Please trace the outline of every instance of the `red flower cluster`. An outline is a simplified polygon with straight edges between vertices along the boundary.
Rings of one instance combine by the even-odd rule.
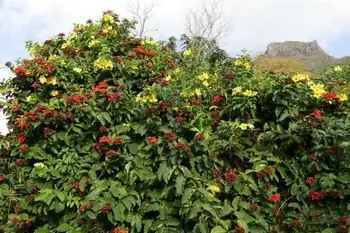
[[[13,69],[13,70],[16,75],[20,78],[25,78],[29,76],[29,73],[27,69],[21,66],[19,66]]]
[[[120,157],[120,152],[118,151],[111,151],[113,150],[105,152],[106,157],[112,159],[112,158],[116,158]]]
[[[150,138],[149,136],[147,140],[149,144],[156,144],[158,142],[158,138],[154,137],[155,136],[150,136]]]
[[[292,221],[289,225],[289,227],[293,227],[300,226],[302,225],[302,221],[299,219]]]
[[[338,216],[337,218],[337,222],[341,224],[346,224],[347,222],[347,217],[343,216]]]
[[[276,193],[272,195],[268,198],[268,202],[275,203],[280,202],[280,194],[278,193]]]
[[[37,73],[42,74],[45,72],[48,74],[54,73],[53,72],[55,68],[55,64],[54,63],[49,61],[45,61],[44,59],[38,58],[34,58],[33,60],[35,64],[39,65],[39,67],[43,70],[41,70]]]
[[[162,110],[166,110],[169,106],[169,104],[165,102],[161,102],[163,103],[159,103],[158,108]]]
[[[84,212],[89,209],[93,207],[95,204],[93,201],[90,201],[89,204],[83,205],[79,207],[81,208],[79,208],[81,212]]]
[[[49,128],[45,127],[43,131],[44,132],[44,136],[46,137],[54,133],[55,131]]]
[[[235,74],[233,73],[229,73],[227,74],[223,74],[223,78],[230,79],[234,79],[235,78]]]
[[[114,102],[119,101],[123,99],[123,96],[119,93],[112,93],[111,95],[107,97],[107,101],[112,102]]]
[[[205,139],[205,137],[203,133],[196,133],[194,137],[194,140],[197,141],[201,141]]]
[[[129,233],[127,232],[129,231],[125,230],[122,229],[118,227],[114,229],[114,233]]]
[[[211,101],[211,104],[214,105],[219,103],[223,101],[223,97],[220,93],[219,95],[214,96]]]
[[[103,133],[107,133],[109,131],[108,127],[104,126],[101,126],[99,129],[100,132]]]
[[[20,167],[24,165],[25,161],[24,159],[16,159],[16,164]]]
[[[78,104],[84,103],[88,103],[88,99],[92,97],[92,96],[88,94],[84,95],[74,94],[70,96],[66,95],[64,97],[68,102],[75,103],[80,103]]]
[[[177,135],[174,133],[170,131],[171,132],[167,132],[164,134],[164,138],[168,141],[172,142],[176,140],[177,139]]]
[[[6,179],[4,177],[0,177],[0,182],[2,182]]]
[[[125,64],[126,64],[126,61],[119,57],[120,56],[115,56],[113,57],[118,63]]]
[[[189,101],[191,105],[193,105],[197,106],[201,105],[201,100],[197,99],[192,99]]]
[[[109,205],[104,205],[101,209],[102,213],[107,214],[112,210],[112,207]]]
[[[237,226],[235,226],[234,230],[239,233],[246,233],[247,231],[245,228]]]
[[[177,123],[182,123],[186,121],[186,117],[178,117],[176,120]]]
[[[98,93],[103,94],[108,93],[108,83],[104,82],[100,82],[93,90],[94,93]]]
[[[33,87],[35,89],[40,87],[40,84],[36,82],[35,82],[30,86]]]
[[[118,138],[114,139],[115,138],[109,138],[108,136],[104,136],[99,138],[99,143],[103,143],[112,144],[118,145],[122,143],[123,141],[123,139],[122,138]]]
[[[238,175],[230,168],[231,169],[227,169],[223,174],[223,178],[226,182],[231,183],[235,183],[238,179]]]
[[[332,92],[327,92],[323,94],[324,97],[327,101],[338,100],[340,99],[338,95],[337,97],[337,93],[334,91],[330,91]]]
[[[315,109],[313,113],[310,114],[310,116],[312,116],[315,120],[319,120],[318,121],[323,119],[321,112],[317,109]]]
[[[151,51],[145,50],[145,49],[142,45],[138,45],[135,50],[137,53],[142,54],[146,56],[153,57],[155,56],[155,53]]]
[[[188,149],[188,145],[184,144],[186,143],[178,142],[173,148],[173,149],[178,150],[184,150]]]
[[[309,199],[313,201],[319,201],[323,199],[324,198],[324,194],[321,192],[310,191],[309,195]]]
[[[79,182],[73,182],[72,184],[72,188],[76,190],[79,190]]]
[[[306,177],[306,181],[305,179],[306,184],[310,186],[314,183],[315,179],[316,178],[310,177]]]

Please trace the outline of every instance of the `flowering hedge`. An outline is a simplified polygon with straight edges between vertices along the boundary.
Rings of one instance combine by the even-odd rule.
[[[347,77],[350,73],[350,67],[336,67],[315,78],[302,74],[292,76],[255,74],[250,58],[245,55],[234,58],[229,64],[213,67],[196,59],[195,50],[187,49],[181,66],[176,65],[166,47],[149,39],[139,39],[129,36],[133,24],[126,20],[121,20],[113,12],[106,12],[99,22],[76,26],[68,37],[62,34],[41,44],[28,43],[28,49],[33,58],[21,60],[16,66],[9,65],[16,76],[5,85],[13,90],[8,95],[11,106],[4,109],[9,119],[10,134],[2,139],[1,152],[5,166],[0,171],[0,218],[3,232],[117,232],[209,232],[213,233],[236,232],[348,232],[348,203],[350,192],[348,142],[350,127]]]

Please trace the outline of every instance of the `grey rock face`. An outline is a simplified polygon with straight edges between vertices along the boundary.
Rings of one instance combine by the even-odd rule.
[[[318,44],[316,40],[309,42],[292,41],[278,42],[273,42],[269,44],[268,45],[265,54],[273,56],[277,56],[286,57],[302,55],[311,55],[320,54],[328,56]]]

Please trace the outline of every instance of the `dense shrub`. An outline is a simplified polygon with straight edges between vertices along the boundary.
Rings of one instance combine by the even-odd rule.
[[[310,78],[307,74],[287,75],[254,75],[250,56],[243,55],[233,59],[229,65],[213,67],[205,61],[197,62],[195,50],[186,49],[181,67],[177,67],[166,47],[149,39],[141,40],[128,36],[133,23],[120,19],[111,12],[106,12],[100,22],[74,26],[74,32],[67,37],[61,34],[41,45],[28,43],[29,50],[34,59],[23,60],[11,68],[16,76],[5,85],[13,89],[8,95],[12,106],[6,110],[11,132],[2,142],[1,152],[6,165],[0,173],[0,220],[4,222],[3,232],[107,232],[254,232],[347,232],[348,203],[350,192],[348,141],[350,129],[347,79],[350,69],[338,67],[317,78]]]

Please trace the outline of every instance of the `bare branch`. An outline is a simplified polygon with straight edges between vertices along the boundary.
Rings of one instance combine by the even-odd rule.
[[[137,1],[133,4],[128,4],[129,11],[133,16],[138,23],[139,29],[137,30],[137,34],[140,38],[144,37],[146,33],[153,31],[157,31],[156,26],[156,25],[149,29],[146,26],[149,20],[152,16],[151,14],[154,9],[158,4],[158,0],[154,0],[150,5],[146,5],[144,1],[142,5],[140,1],[141,0],[135,0]]]
[[[201,37],[205,38],[209,42],[220,39],[223,37],[228,35],[230,31],[230,21],[225,18],[224,12],[224,8],[221,0],[210,0],[207,2],[202,2],[201,8],[197,11],[190,10],[185,17],[186,20],[185,25],[185,30],[187,35],[191,38]]]

